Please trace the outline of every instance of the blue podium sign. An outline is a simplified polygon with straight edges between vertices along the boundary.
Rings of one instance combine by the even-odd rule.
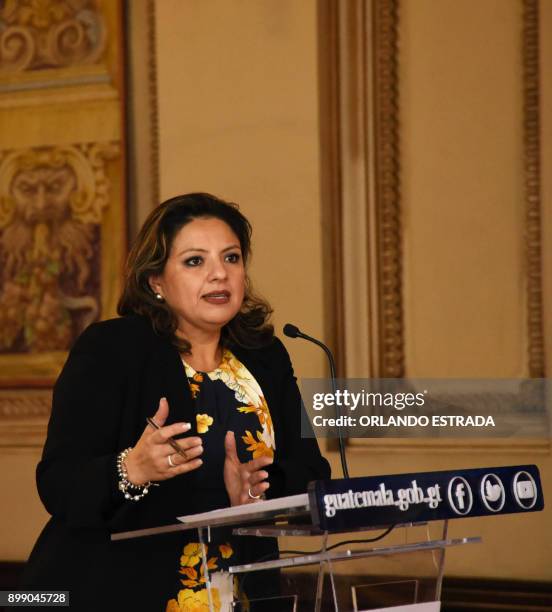
[[[522,465],[447,471],[427,472],[317,481],[309,484],[309,500],[314,523],[323,530],[336,531],[409,522],[421,522],[456,518],[539,511],[545,507],[538,467],[534,465]]]

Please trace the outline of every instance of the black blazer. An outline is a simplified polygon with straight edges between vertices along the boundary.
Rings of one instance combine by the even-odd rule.
[[[139,502],[126,501],[117,488],[116,457],[120,451],[136,443],[144,429],[147,417],[156,413],[160,397],[168,398],[170,411],[167,424],[187,420],[193,422],[193,406],[181,357],[170,341],[157,335],[146,318],[131,316],[92,324],[77,340],[55,386],[52,411],[42,458],[37,468],[37,484],[41,501],[52,516],[35,545],[24,573],[24,588],[57,588],[71,591],[72,610],[111,609],[159,609],[159,596],[170,597],[182,540],[173,534],[145,538],[133,541],[111,542],[109,537],[112,532],[173,523],[177,516],[228,505],[228,497],[219,491],[196,493],[194,472],[161,483]],[[269,346],[258,349],[229,348],[254,376],[263,390],[274,424],[276,447],[274,464],[270,468],[268,497],[276,497],[304,492],[310,480],[330,477],[329,464],[320,454],[316,440],[301,438],[301,399],[287,351],[277,338]]]

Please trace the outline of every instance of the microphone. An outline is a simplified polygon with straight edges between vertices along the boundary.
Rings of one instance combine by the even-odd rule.
[[[283,327],[283,332],[287,337],[294,338],[301,338],[311,342],[322,348],[326,354],[329,362],[332,391],[335,395],[337,390],[335,361],[332,353],[328,347],[319,340],[301,332],[295,325],[288,323]],[[342,468],[344,478],[349,478],[349,474],[347,464],[344,441],[341,426],[337,427],[339,443],[339,449]],[[340,406],[336,402],[335,409],[337,419],[341,416]]]

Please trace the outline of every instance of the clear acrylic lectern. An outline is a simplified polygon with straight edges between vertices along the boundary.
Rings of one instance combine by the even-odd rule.
[[[448,537],[448,521],[380,526],[367,529],[335,533],[321,531],[312,525],[308,494],[303,494],[181,517],[178,524],[135,531],[113,534],[113,540],[152,536],[173,531],[196,530],[201,544],[209,541],[211,528],[232,527],[235,536],[280,537],[280,558],[243,565],[236,565],[221,573],[208,570],[205,550],[201,561],[205,577],[210,612],[221,610],[225,612],[306,610],[325,611],[376,610],[430,612],[438,612],[446,548],[481,542],[479,537],[452,539]],[[238,584],[243,584],[243,576],[254,581],[255,573],[275,569],[283,570],[281,596],[256,600],[238,599],[221,608],[213,595],[213,582],[219,584],[237,577]]]

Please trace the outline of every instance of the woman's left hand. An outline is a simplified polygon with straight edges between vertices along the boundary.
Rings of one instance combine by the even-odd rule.
[[[226,455],[224,467],[224,480],[227,492],[232,506],[254,502],[263,495],[270,485],[267,479],[269,474],[263,468],[273,463],[273,457],[264,456],[253,459],[245,463],[241,463],[237,455],[236,444],[234,432],[228,431],[225,438],[225,449]]]

